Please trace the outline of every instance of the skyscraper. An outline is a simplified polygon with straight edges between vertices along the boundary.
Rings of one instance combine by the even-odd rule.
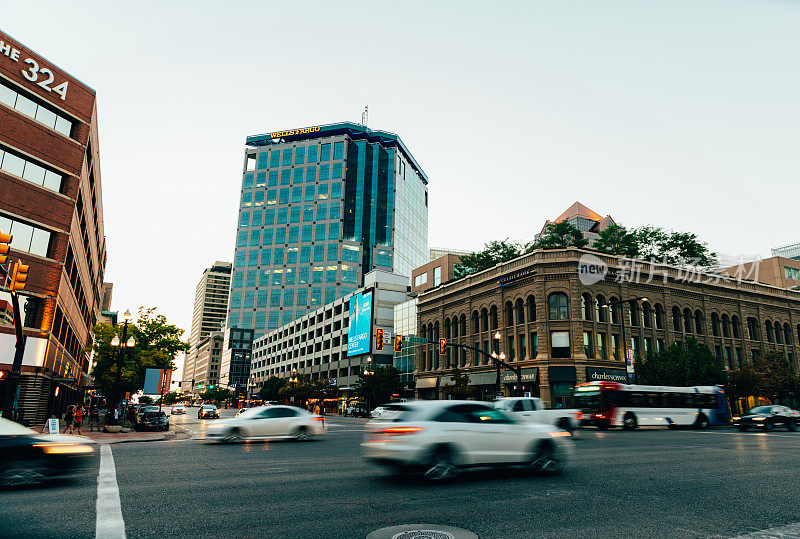
[[[184,382],[197,378],[196,374],[199,345],[214,331],[220,331],[224,325],[227,313],[231,274],[231,262],[216,261],[212,267],[206,269],[196,287],[191,330],[189,338],[190,351],[186,354],[183,378]],[[207,365],[202,371],[208,372]]]
[[[362,286],[364,274],[376,269],[410,276],[412,269],[426,262],[429,256],[427,238],[428,178],[397,135],[350,122],[247,136],[228,322],[228,326],[255,330],[256,337],[291,321]]]

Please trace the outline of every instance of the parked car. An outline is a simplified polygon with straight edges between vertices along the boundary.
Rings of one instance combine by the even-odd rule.
[[[346,408],[343,413],[344,416],[359,417],[369,417],[369,412],[363,407],[359,405],[351,405]]]
[[[409,410],[405,404],[384,404],[386,405],[379,406],[372,410],[369,416],[373,419],[391,420],[398,416],[403,411]]]
[[[516,418],[523,421],[530,421],[554,425],[562,429],[572,432],[577,426],[577,417],[583,413],[576,409],[547,409],[544,407],[541,399],[536,397],[507,397],[498,399],[494,402],[494,406],[498,409],[512,415]]]
[[[748,428],[761,429],[768,432],[779,426],[785,428],[790,431],[795,431],[800,423],[800,412],[781,405],[765,405],[752,408],[744,414],[740,416],[733,416],[733,425],[737,427],[740,431],[746,431]]]
[[[172,406],[171,413],[173,415],[184,415],[187,413],[186,408],[183,404],[177,404]]]
[[[370,462],[396,470],[420,470],[427,480],[435,481],[454,477],[461,468],[480,466],[520,465],[540,473],[557,473],[562,471],[565,461],[574,452],[569,432],[550,425],[518,420],[487,402],[465,401],[419,401],[405,404],[408,409],[400,413],[393,421],[371,420],[365,426],[365,438],[361,445],[365,459]]]
[[[153,411],[149,411],[144,413],[140,421],[139,430],[169,431],[169,421],[165,412]]]
[[[249,410],[251,408],[242,408],[238,410],[236,416],[237,418],[242,414]]]
[[[40,484],[54,477],[64,477],[88,469],[94,462],[95,447],[85,438],[77,436],[40,434],[17,423],[0,417],[0,486],[20,486]]]
[[[213,418],[220,418],[219,411],[215,405],[208,404],[204,404],[199,407],[198,412],[198,419]]]
[[[136,411],[136,425],[137,429],[141,424],[142,419],[145,413],[150,412],[159,412],[159,406],[149,405],[139,405]]]
[[[209,429],[208,435],[209,439],[225,442],[235,442],[244,440],[265,439],[283,439],[308,440],[315,436],[323,434],[326,430],[324,417],[296,407],[268,405],[248,409],[237,417],[223,423],[216,424]]]

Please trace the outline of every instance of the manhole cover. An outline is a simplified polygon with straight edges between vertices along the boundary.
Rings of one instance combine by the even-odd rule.
[[[367,539],[478,539],[478,535],[468,530],[449,526],[445,526],[433,524],[408,524],[405,525],[389,527],[376,530],[367,535]]]

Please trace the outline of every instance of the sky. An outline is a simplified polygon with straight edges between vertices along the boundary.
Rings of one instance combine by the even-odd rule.
[[[772,247],[800,241],[793,223],[800,189],[797,145],[800,133],[800,3],[789,1],[620,0],[336,2],[289,1],[169,2],[24,2],[0,0],[0,28],[97,90],[101,173],[108,256],[106,280],[114,283],[113,310],[156,306],[170,321],[189,331],[195,287],[205,269],[216,260],[232,260],[246,135],[345,121],[360,122],[362,109],[369,105],[369,127],[398,133],[430,178],[429,245],[474,250],[497,238],[526,242],[576,200],[626,226],[652,225],[695,233],[717,253],[734,256],[769,256]]]

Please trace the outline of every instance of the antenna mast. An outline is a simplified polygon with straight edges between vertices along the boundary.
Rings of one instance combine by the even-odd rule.
[[[366,127],[368,126],[368,105],[365,105],[364,111],[362,113],[361,123]]]

